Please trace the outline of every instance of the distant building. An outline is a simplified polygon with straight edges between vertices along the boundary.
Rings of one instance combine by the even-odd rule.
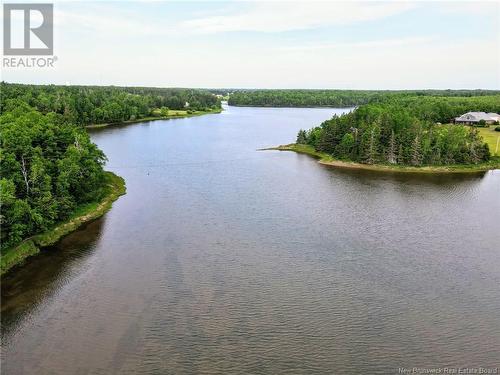
[[[459,117],[455,118],[455,124],[477,125],[482,119],[487,124],[493,124],[500,121],[500,115],[496,113],[474,112],[469,112],[464,114]]]

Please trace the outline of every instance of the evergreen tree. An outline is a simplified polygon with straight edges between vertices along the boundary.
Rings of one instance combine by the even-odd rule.
[[[416,135],[412,144],[411,149],[411,164],[414,166],[420,166],[422,163],[422,158],[421,143],[419,134],[416,134]]]
[[[394,130],[392,130],[389,142],[389,144],[387,152],[387,161],[391,164],[396,164],[397,162],[396,149],[396,144]]]
[[[307,134],[305,130],[299,130],[297,137],[296,143],[299,144],[307,144]]]
[[[444,117],[449,118],[466,111],[482,109],[489,110],[500,108],[500,96],[456,97],[415,97],[404,95],[391,95],[376,103],[363,105],[351,112],[341,116],[336,116],[308,132],[305,142],[319,151],[328,153],[336,157],[366,163],[386,162],[390,164],[413,165],[413,166],[432,165],[479,163],[489,160],[490,156],[487,146],[477,131],[470,131],[469,127],[457,125],[441,125],[435,121]],[[304,141],[302,133],[299,138]]]

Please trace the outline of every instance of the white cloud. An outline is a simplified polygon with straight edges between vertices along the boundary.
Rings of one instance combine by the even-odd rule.
[[[220,15],[227,12],[227,8],[222,8],[212,11],[213,15],[166,23],[159,20],[149,18],[145,19],[138,14],[125,11],[115,6],[111,3],[91,3],[78,9],[61,7],[55,7],[55,21],[56,27],[84,29],[98,33],[109,35],[165,35],[211,33],[238,31],[276,32],[296,30],[301,30],[334,25],[345,25],[380,19],[401,13],[414,8],[416,3],[406,2],[375,2],[371,1],[353,2],[332,2],[315,1],[311,2],[262,2],[252,3],[251,8],[245,11],[241,9],[246,7],[240,5],[238,13],[232,14]]]
[[[305,44],[293,46],[288,46],[279,48],[283,51],[315,51],[337,49],[348,49],[346,50],[354,49],[373,48],[380,49],[397,47],[402,46],[414,46],[414,45],[430,43],[436,40],[436,37],[432,36],[433,37],[412,37],[398,38],[374,40],[365,41],[349,42],[322,43],[316,44]]]
[[[426,25],[426,14],[439,16],[444,5],[428,3],[416,12],[400,13],[412,7],[413,3],[315,3],[255,3],[232,6],[210,4],[206,7],[196,5],[198,16],[185,10],[176,12],[176,6],[154,8],[158,12],[141,12],[140,7],[123,7],[108,3],[81,4],[56,7],[56,35],[55,51],[59,58],[55,69],[4,69],[2,73],[5,80],[14,82],[104,84],[156,86],[213,87],[325,88],[500,88],[500,50],[498,42],[498,19],[485,18],[492,25],[489,34],[466,33],[464,29],[457,27],[459,37],[451,37],[455,29],[449,25],[461,24],[462,15],[450,15],[437,25]],[[400,26],[373,33],[377,26],[394,21],[382,18],[398,14],[397,26],[412,17],[418,17],[422,28],[409,30]],[[224,31],[251,30],[264,32],[320,28],[326,29],[278,35],[262,34],[221,36],[215,33]],[[357,23],[355,27],[325,27]],[[363,21],[381,19],[375,24]],[[478,26],[484,21],[475,18]],[[349,36],[348,29],[357,31]]]
[[[172,29],[163,25],[157,25],[153,22],[142,19],[139,15],[124,11],[117,7],[109,6],[106,4],[91,4],[78,10],[69,10],[56,7],[55,12],[54,21],[56,29],[64,30],[89,31],[106,36],[127,35],[162,35],[171,32]]]
[[[462,14],[476,16],[483,16],[487,15],[496,14],[500,16],[500,4],[497,0],[493,0],[481,1],[478,0],[474,1],[443,1],[434,4],[444,13],[453,14]]]
[[[280,32],[294,30],[301,30],[333,25],[344,25],[379,19],[398,14],[414,8],[416,4],[408,2],[387,2],[383,3],[375,2],[272,2],[268,3],[258,3],[248,11],[235,14],[206,17],[183,21],[180,25],[186,30],[202,33],[209,33],[237,31]]]

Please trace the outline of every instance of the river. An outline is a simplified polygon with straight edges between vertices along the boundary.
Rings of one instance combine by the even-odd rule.
[[[418,175],[336,169],[318,164],[313,158],[289,152],[260,151],[256,149],[293,142],[298,129],[315,126],[343,109],[228,108],[220,114],[91,130],[91,137],[108,156],[107,168],[126,178],[127,191],[104,217],[85,226],[2,280],[2,374],[398,374],[401,368],[424,367],[499,367],[500,356],[500,170],[474,175]]]

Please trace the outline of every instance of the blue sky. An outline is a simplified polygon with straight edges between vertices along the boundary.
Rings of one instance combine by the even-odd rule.
[[[75,2],[55,2],[54,20],[56,67],[44,69],[4,69],[2,79],[13,82],[194,87],[299,88],[393,89],[434,88],[477,88],[500,89],[500,3],[496,1],[482,2],[450,1],[330,2],[189,2]]]

